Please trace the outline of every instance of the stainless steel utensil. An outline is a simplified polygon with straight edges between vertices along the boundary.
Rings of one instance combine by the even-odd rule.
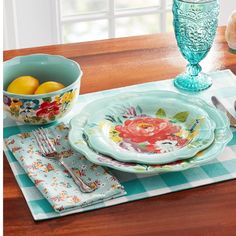
[[[233,127],[235,127],[236,129],[236,118],[233,117],[233,116],[224,106],[215,96],[212,96],[211,101],[212,99],[212,102],[215,106],[217,108],[224,112],[227,116],[230,122],[230,126]]]
[[[75,175],[68,165],[63,161],[63,156],[60,152],[59,154],[53,144],[49,138],[45,129],[41,128],[40,128],[35,131],[33,131],[33,135],[34,135],[41,152],[43,156],[50,159],[54,159],[58,160],[63,167],[67,170],[75,182],[79,187],[81,191],[81,192],[88,193],[93,191],[98,188],[97,187],[94,183],[89,185],[89,184],[84,183],[84,182],[79,176]]]

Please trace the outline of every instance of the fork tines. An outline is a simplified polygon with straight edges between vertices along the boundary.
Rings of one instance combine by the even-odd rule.
[[[51,153],[55,153],[56,151],[56,150],[48,136],[48,135],[45,129],[41,128],[38,129],[34,131],[33,130],[33,134],[35,137],[36,141],[38,145],[41,150],[42,154],[46,155]]]

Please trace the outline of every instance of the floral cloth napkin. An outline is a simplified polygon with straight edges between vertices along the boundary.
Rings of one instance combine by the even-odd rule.
[[[75,174],[80,176],[85,182],[97,183],[98,189],[91,193],[82,193],[69,174],[60,164],[57,160],[48,159],[42,156],[36,141],[32,133],[23,133],[11,136],[6,141],[6,145],[13,154],[25,171],[54,209],[55,211],[59,212],[76,208],[78,208],[90,205],[126,194],[123,188],[115,177],[108,173],[105,169],[90,162],[85,158],[71,149],[68,140],[68,135],[69,127],[63,123],[56,126],[48,128],[49,137],[52,141],[59,152],[63,152],[64,156],[65,156],[64,161],[71,167]]]

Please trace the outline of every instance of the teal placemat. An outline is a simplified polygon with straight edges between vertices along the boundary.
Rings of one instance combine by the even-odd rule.
[[[37,189],[13,156],[11,152],[4,147],[4,151],[12,169],[14,175],[23,194],[34,219],[37,220],[43,220],[62,216],[75,213],[87,211],[145,198],[196,187],[222,181],[236,178],[236,129],[232,129],[233,133],[233,138],[224,151],[222,155],[215,160],[202,166],[190,169],[180,172],[175,172],[156,175],[138,175],[111,170],[125,188],[127,195],[118,198],[94,205],[64,213],[56,213],[48,202]],[[236,99],[236,77],[231,71],[226,70],[212,73],[213,81],[213,85],[210,89],[192,96],[199,96],[210,103],[210,97],[213,95],[217,96],[234,115],[235,113],[233,104]],[[176,91],[170,79],[165,81],[154,82],[94,93],[83,95],[79,97],[78,103],[74,110],[66,117],[60,121],[68,122],[86,103],[96,100],[105,96],[122,92],[135,91],[143,91],[153,89]],[[22,132],[31,131],[38,127],[32,126],[22,125],[10,120],[6,116],[4,119],[4,138]]]

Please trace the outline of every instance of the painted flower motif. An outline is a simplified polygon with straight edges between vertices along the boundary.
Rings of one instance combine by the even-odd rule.
[[[36,186],[38,186],[41,182],[45,182],[42,180],[35,179],[34,181]]]
[[[99,180],[97,179],[92,183],[96,186],[102,186],[103,183]]]
[[[61,101],[61,100],[60,96],[56,95],[58,96],[55,96],[54,101],[55,101],[59,104]]]
[[[17,135],[22,139],[25,139],[31,137],[30,133],[28,132],[24,133],[21,133]]]
[[[55,202],[57,202],[64,201],[67,197],[68,199],[68,193],[65,191],[60,192],[58,195],[57,195],[53,197],[51,197],[51,200]]]
[[[73,151],[74,150],[69,149],[71,150],[66,150],[59,153],[65,158],[68,158],[74,154]],[[61,145],[59,144],[58,144],[56,145]]]
[[[137,116],[137,113],[134,107],[129,107],[131,108],[126,108],[123,113],[123,115],[122,113],[123,118],[132,118]]]
[[[112,141],[118,143],[122,141],[123,139],[119,136],[119,132],[114,128],[111,128],[109,132],[109,136]]]
[[[132,143],[126,142],[120,142],[119,145],[120,147],[127,150],[136,152],[141,153],[142,153],[142,149],[141,149],[136,145]]]
[[[113,189],[117,189],[118,188],[117,184],[114,184],[110,187]]]
[[[73,99],[75,95],[75,91],[69,91],[71,92],[67,92],[62,95],[61,100],[62,103],[68,103],[73,100]]]
[[[41,191],[43,191],[43,193],[48,194],[48,190],[49,189],[45,188]]]
[[[18,99],[12,99],[10,106],[10,109],[13,111],[19,111],[21,106],[22,106],[22,102]]]
[[[50,138],[50,140],[52,143],[52,144],[56,146],[57,145],[61,145],[61,141],[60,137],[56,136],[58,137]],[[64,153],[63,152],[63,154],[64,154]]]
[[[31,117],[34,116],[34,111],[31,109],[26,108],[25,110],[24,108],[24,110],[20,112],[20,115],[26,120]]]
[[[132,107],[126,107],[123,111],[122,117],[128,119],[126,118],[130,119],[136,117],[146,117],[148,116],[142,113],[142,108],[139,106],[135,107],[131,106]]]
[[[15,153],[23,148],[20,147],[15,147],[13,148],[12,149],[12,153]]]
[[[166,119],[157,118],[145,117],[138,117],[138,118],[131,120],[126,120],[123,125],[118,125],[114,128],[120,132],[119,136],[126,139],[130,139],[132,142],[137,143],[148,142],[153,145],[156,141],[161,140],[169,139],[170,137],[171,136],[180,131],[181,127],[173,124],[171,123]]]
[[[11,145],[15,143],[15,140],[13,139],[7,139],[6,141],[6,145]]]
[[[99,167],[95,164],[92,164],[90,168],[90,169],[94,171],[95,170]]]
[[[32,109],[36,110],[39,106],[39,101],[37,100],[22,100],[23,103],[21,107],[23,109]]]
[[[77,175],[81,177],[82,176],[86,176],[86,174],[84,170],[80,170],[77,168],[72,168],[73,172]]]
[[[59,131],[68,130],[68,126],[67,128],[66,125],[63,123],[60,124],[55,128],[58,129]]]
[[[33,145],[29,145],[27,152],[27,153],[32,155],[33,153],[34,155],[34,146]]]
[[[3,98],[3,103],[8,106],[12,105],[11,104],[11,100],[8,96],[4,95]]]
[[[47,118],[51,118],[59,114],[60,112],[60,108],[58,103],[54,101],[55,102],[53,102],[46,101],[42,103],[36,113],[36,116],[41,117]]]
[[[39,169],[43,169],[44,167],[44,166],[41,161],[37,161],[32,163],[32,168],[36,170]]]
[[[147,145],[146,148],[149,152],[161,153],[165,153],[174,151],[180,148],[181,147],[185,146],[188,141],[187,139],[182,138],[175,136],[171,137],[169,138],[171,139],[158,141],[153,144]]]
[[[64,209],[64,207],[62,206],[58,206],[56,203],[53,207],[53,208],[58,210],[59,211],[63,211]]]
[[[46,167],[47,171],[50,172],[48,171],[53,171],[54,169],[54,168],[49,162]]]
[[[73,186],[71,184],[65,181],[63,181],[59,183],[60,185],[61,186],[66,188],[70,188]]]
[[[75,196],[73,196],[71,200],[72,200],[73,203],[77,203],[81,201],[79,197]]]

